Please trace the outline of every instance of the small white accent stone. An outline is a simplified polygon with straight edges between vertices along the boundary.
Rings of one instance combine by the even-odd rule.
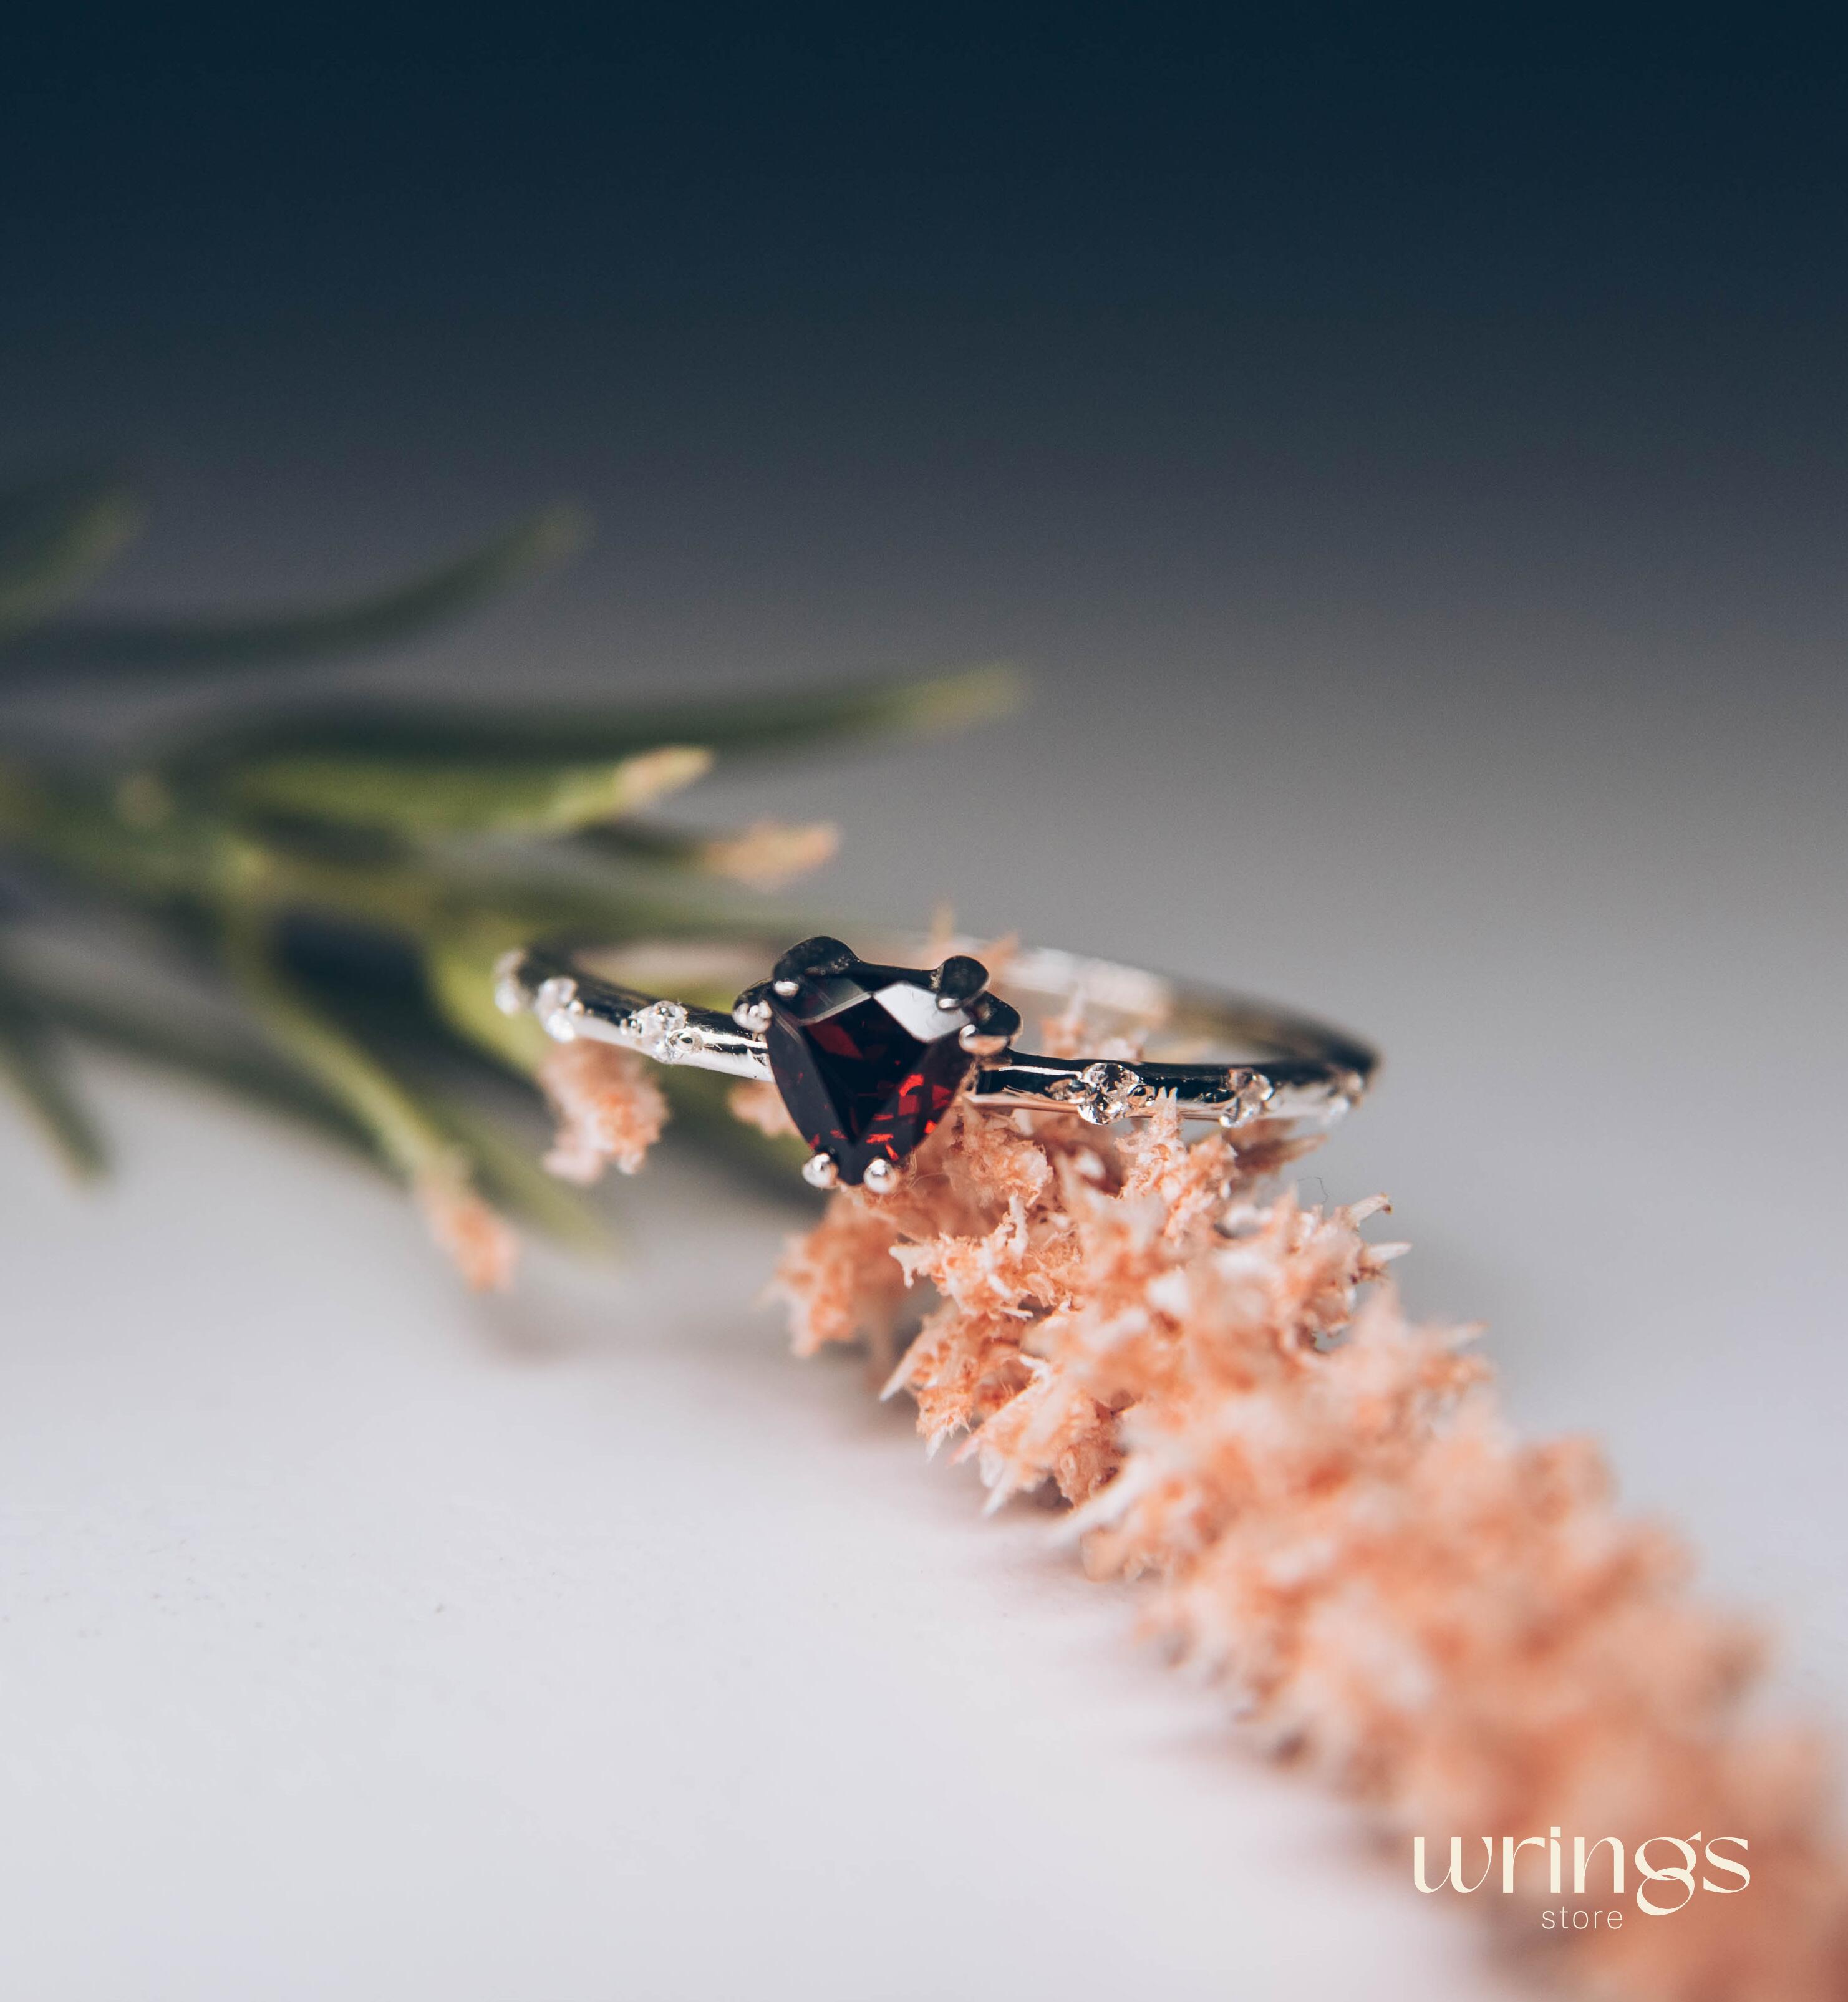
[[[1124,1117],[1142,1096],[1142,1083],[1132,1068],[1121,1063],[1101,1061],[1090,1065],[1061,1087],[1059,1094],[1086,1122],[1104,1126]]]
[[[1233,1094],[1219,1111],[1219,1124],[1230,1130],[1259,1115],[1275,1092],[1274,1086],[1260,1073],[1236,1067],[1228,1073],[1227,1081]]]
[[[524,954],[517,949],[501,956],[495,963],[493,996],[498,1011],[511,1017],[522,1013],[527,1005],[527,996],[517,974]]]
[[[641,1052],[657,1062],[668,1065],[678,1062],[699,1048],[699,1034],[689,1027],[687,1009],[675,1002],[657,1001],[630,1017],[627,1033]]]
[[[583,1013],[582,1003],[578,999],[576,982],[567,976],[554,976],[541,983],[534,997],[533,1011],[546,1034],[559,1042],[569,1042],[577,1038],[576,1018]]]

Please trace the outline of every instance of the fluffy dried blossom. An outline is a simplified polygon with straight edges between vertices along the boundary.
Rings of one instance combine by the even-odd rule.
[[[886,1384],[911,1393],[931,1449],[961,1432],[992,1500],[1051,1483],[1073,1507],[1065,1523],[1093,1576],[1148,1578],[1150,1629],[1227,1686],[1252,1733],[1369,1802],[1383,1826],[1446,1854],[1451,1834],[1525,1837],[1557,1828],[1625,1842],[1723,1832],[1749,1838],[1749,1894],[1695,1896],[1673,1917],[1546,1937],[1595,1988],[1657,2002],[1799,2002],[1848,1993],[1848,1883],[1813,1745],[1753,1726],[1745,1710],[1759,1665],[1754,1636],[1691,1596],[1686,1552],[1661,1529],[1619,1516],[1600,1456],[1582,1441],[1522,1443],[1503,1424],[1468,1331],[1410,1325],[1386,1275],[1403,1246],[1368,1241],[1360,1229],[1381,1202],[1323,1210],[1263,1184],[1294,1146],[1263,1127],[1185,1142],[1171,1107],[1132,1131],[1102,1132],[1061,1116],[953,1113],[887,1198],[842,1190],[779,1270],[800,1354],[865,1335],[887,1344],[913,1287],[921,1324]],[[1531,1854],[1501,1915],[1560,1902]]]
[[[789,1250],[777,1278],[792,1306],[792,1332],[797,1354],[811,1355],[827,1344],[864,1338],[882,1345],[889,1339],[902,1299],[905,1279],[890,1255],[896,1241],[890,1223],[871,1208],[870,1199],[856,1190],[842,1190],[816,1228]]]
[[[595,1182],[612,1162],[624,1174],[635,1174],[662,1129],[668,1114],[665,1098],[637,1054],[599,1041],[581,1039],[558,1045],[547,1052],[539,1069],[539,1080],[558,1119],[557,1132],[544,1164],[554,1174],[581,1185]]]
[[[727,1095],[727,1104],[732,1115],[769,1139],[794,1136],[797,1132],[776,1086],[768,1080],[751,1080],[733,1086]]]
[[[763,819],[736,834],[710,837],[703,845],[700,856],[709,870],[754,888],[772,891],[829,862],[839,850],[839,830],[830,823],[793,824]]]
[[[469,1287],[476,1291],[504,1291],[511,1285],[518,1259],[518,1240],[505,1220],[469,1187],[459,1170],[446,1166],[430,1170],[416,1177],[412,1195],[435,1242],[452,1258]]]

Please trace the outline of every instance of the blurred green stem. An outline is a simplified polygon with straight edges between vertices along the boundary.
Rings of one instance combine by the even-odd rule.
[[[456,1174],[460,1152],[453,1140],[408,1090],[348,1034],[330,1021],[307,999],[277,964],[271,928],[262,918],[241,913],[227,920],[222,937],[226,970],[273,1045],[304,1069],[373,1137],[382,1156],[408,1183],[432,1174]]]
[[[0,1073],[50,1139],[73,1175],[79,1180],[92,1180],[106,1167],[106,1153],[100,1133],[66,1074],[57,1039],[56,1024],[26,988],[15,978],[9,967],[0,961]]]

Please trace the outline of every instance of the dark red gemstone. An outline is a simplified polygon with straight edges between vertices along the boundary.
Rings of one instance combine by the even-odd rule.
[[[939,1008],[935,995],[920,985],[901,981],[872,990],[849,976],[807,982],[793,1006],[773,1001],[766,1041],[773,1078],[793,1120],[811,1148],[833,1156],[842,1183],[858,1185],[874,1158],[900,1163],[935,1128],[949,1108],[973,1060],[957,1040],[967,1015]]]

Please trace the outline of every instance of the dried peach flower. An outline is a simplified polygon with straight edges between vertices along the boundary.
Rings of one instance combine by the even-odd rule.
[[[1848,1994],[1848,1882],[1813,1746],[1754,1724],[1745,1713],[1759,1661],[1752,1635],[1690,1596],[1685,1552],[1668,1533],[1617,1515],[1599,1455],[1582,1441],[1523,1444],[1505,1425],[1467,1331],[1410,1325],[1386,1275],[1404,1246],[1369,1242],[1360,1229],[1380,1200],[1323,1211],[1264,1185],[1295,1148],[1262,1126],[1185,1142],[1171,1110],[1130,1131],[1103,1132],[1055,1115],[978,1114],[962,1106],[919,1152],[891,1195],[842,1190],[779,1270],[800,1354],[865,1335],[889,1344],[908,1286],[920,1289],[919,1325],[886,1385],[910,1392],[931,1449],[961,1433],[994,1504],[1049,1482],[1072,1508],[1064,1523],[1094,1577],[1146,1577],[1149,1627],[1225,1685],[1254,1735],[1368,1801],[1383,1827],[1447,1855],[1449,1838],[1577,1833],[1625,1841],[1723,1832],[1749,1839],[1749,1894],[1695,1896],[1685,1910],[1614,1930],[1538,1932],[1546,1871],[1529,1854],[1515,1896],[1477,1901],[1522,1915],[1580,1981],[1652,2002],[1795,2002]]]
[[[477,1291],[505,1291],[511,1284],[518,1253],[518,1240],[505,1220],[469,1187],[459,1171],[444,1167],[428,1170],[415,1177],[412,1195],[436,1243],[452,1258],[469,1287]]]
[[[751,1080],[733,1086],[727,1095],[727,1105],[734,1116],[769,1139],[793,1136],[797,1132],[776,1086],[768,1080]]]
[[[715,873],[757,889],[772,891],[831,861],[839,850],[839,830],[829,823],[793,824],[762,819],[735,834],[708,838],[700,852],[706,866]]]
[[[544,1165],[554,1174],[582,1185],[597,1181],[611,1162],[626,1174],[636,1173],[662,1129],[668,1114],[665,1099],[637,1054],[598,1041],[584,1039],[563,1044],[548,1052],[539,1066],[538,1078],[558,1118],[557,1132]]]

